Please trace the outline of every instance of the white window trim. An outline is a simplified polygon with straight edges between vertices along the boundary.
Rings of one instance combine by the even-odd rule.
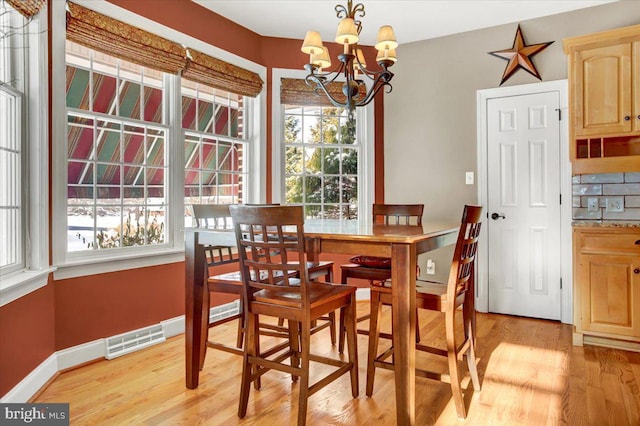
[[[4,275],[0,279],[0,306],[3,306],[44,286],[48,283],[49,274],[55,270],[49,263],[49,223],[48,219],[49,205],[48,179],[49,173],[48,127],[47,122],[48,109],[47,10],[45,6],[38,15],[34,16],[27,28],[29,36],[29,47],[27,57],[29,66],[25,78],[26,121],[23,127],[26,131],[28,151],[28,173],[26,185],[23,189],[28,194],[25,219],[25,269]]]
[[[361,142],[361,148],[360,169],[358,175],[358,216],[368,218],[371,214],[371,210],[375,195],[374,190],[375,178],[374,180],[375,150],[374,143],[375,139],[374,130],[374,101],[368,105],[356,109],[357,133]],[[284,172],[284,152],[282,145],[284,126],[283,109],[280,96],[282,78],[293,78],[304,79],[308,73],[302,70],[281,69],[277,68],[272,70],[272,114],[273,118],[272,141],[272,153],[273,157],[272,180],[273,184],[272,197],[273,202],[282,202],[285,191]]]
[[[52,7],[52,69],[53,175],[52,195],[53,199],[53,262],[58,268],[54,275],[55,280],[184,261],[184,197],[183,182],[183,173],[179,172],[183,167],[183,153],[174,156],[169,166],[172,181],[170,185],[168,213],[170,226],[167,245],[163,248],[146,247],[139,251],[109,255],[102,252],[97,256],[71,260],[67,257],[66,248],[66,163],[65,46],[65,2],[57,0],[50,3]],[[167,38],[256,73],[266,82],[266,67],[226,51],[102,0],[73,0],[82,6]],[[248,164],[251,175],[248,202],[257,202],[265,198],[266,189],[264,179],[260,179],[266,172],[266,86],[253,102],[248,102],[246,111],[250,118]],[[180,102],[174,98],[174,108],[179,108]],[[173,84],[178,84],[179,78],[171,78]],[[171,126],[181,126],[177,123],[167,123]],[[170,151],[172,155],[182,150]]]

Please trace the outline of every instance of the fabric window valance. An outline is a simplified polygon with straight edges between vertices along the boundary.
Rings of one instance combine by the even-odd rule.
[[[24,16],[28,18],[33,16],[37,14],[42,8],[46,4],[46,0],[6,0],[10,5]]]
[[[303,79],[281,78],[281,91],[280,96],[281,100],[281,104],[305,106],[334,106],[323,91],[316,91],[316,87],[313,83],[310,85]],[[346,98],[342,91],[343,83],[336,81],[328,84],[328,90],[333,97],[340,102],[345,102]],[[361,85],[360,96],[363,97],[366,95],[364,89]]]
[[[144,66],[172,74],[180,74],[187,79],[243,95],[255,97],[262,89],[263,82],[257,74],[200,52],[186,48],[180,44],[91,10],[69,1],[67,17],[67,38],[72,41],[98,51]]]

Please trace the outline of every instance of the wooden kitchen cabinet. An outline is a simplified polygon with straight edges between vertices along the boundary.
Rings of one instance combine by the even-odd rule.
[[[574,122],[576,137],[630,132],[632,128],[631,114],[632,110],[631,94],[632,90],[631,71],[631,43],[624,43],[615,45],[580,50],[576,51],[572,58],[574,63],[576,99]]]
[[[572,162],[573,174],[621,172],[640,170],[640,25],[565,39],[564,44],[565,52],[568,56],[568,73],[570,92],[569,109],[571,141],[570,153]]]
[[[608,227],[574,227],[574,322],[575,328],[574,343],[579,344],[583,342],[640,351],[640,228]]]

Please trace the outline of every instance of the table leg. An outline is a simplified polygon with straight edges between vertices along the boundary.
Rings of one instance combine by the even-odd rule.
[[[319,261],[320,245],[320,241],[315,238],[307,238],[305,241],[305,251],[307,255],[307,260],[311,262],[315,262]]]
[[[407,244],[393,244],[392,249],[392,315],[394,338],[395,383],[396,387],[396,413],[398,425],[415,425],[415,339],[416,322],[415,313],[415,292],[416,250],[415,245]]]
[[[186,388],[193,389],[198,387],[199,382],[200,358],[202,338],[204,332],[202,322],[203,295],[205,276],[205,257],[203,246],[198,243],[198,233],[189,229],[185,236],[185,353],[186,351],[185,362]]]

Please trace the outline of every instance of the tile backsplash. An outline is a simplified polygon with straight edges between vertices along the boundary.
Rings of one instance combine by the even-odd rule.
[[[640,221],[640,172],[627,173],[591,174],[573,176],[572,184],[573,194],[573,220],[603,220],[620,221],[635,220]],[[621,206],[623,211],[610,211]],[[609,203],[609,209],[606,208]]]

